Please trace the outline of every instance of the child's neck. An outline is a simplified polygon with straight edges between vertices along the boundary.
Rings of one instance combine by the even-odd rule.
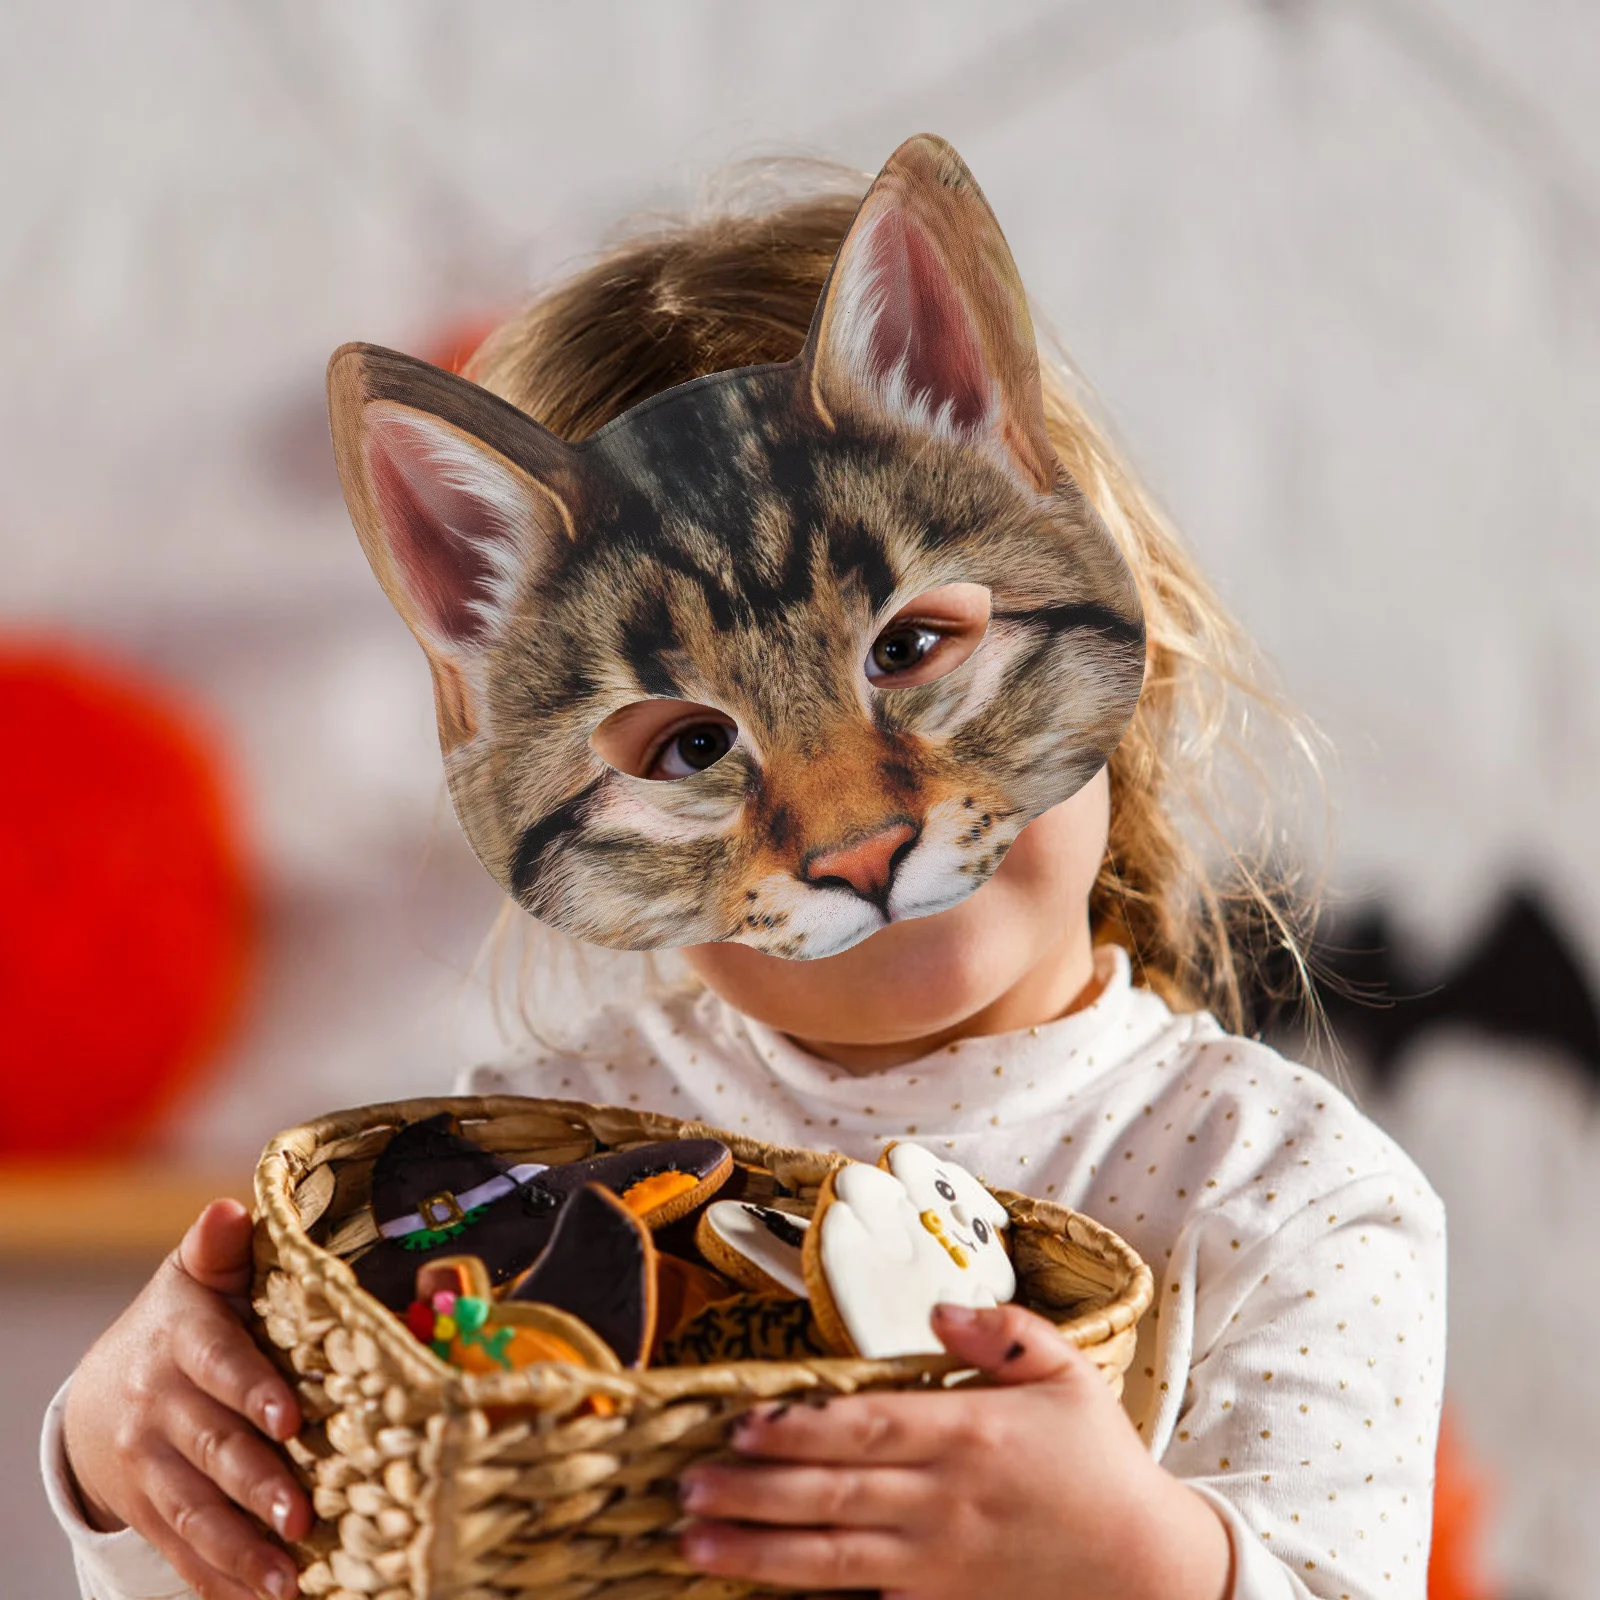
[[[913,1062],[957,1040],[1009,1033],[1060,1019],[1092,1004],[1104,986],[1104,978],[1097,973],[1089,944],[1075,940],[1028,970],[1014,985],[991,1002],[954,1024],[922,1036],[876,1044],[841,1043],[793,1035],[787,1035],[801,1048],[858,1076],[867,1076]]]

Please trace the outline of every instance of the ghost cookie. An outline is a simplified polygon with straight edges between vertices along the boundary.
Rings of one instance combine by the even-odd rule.
[[[931,1309],[943,1302],[975,1307],[992,1306],[1014,1298],[1017,1280],[1003,1239],[1008,1214],[986,1189],[961,1168],[916,1145],[891,1145],[877,1167],[852,1162],[834,1170],[824,1182],[802,1252],[804,1277],[820,1331],[837,1352],[874,1358],[941,1352],[943,1348],[931,1328]]]
[[[801,1252],[810,1221],[763,1205],[737,1200],[717,1200],[705,1209],[695,1230],[695,1245],[711,1265],[746,1289],[758,1293],[779,1293],[800,1297],[807,1295]]]

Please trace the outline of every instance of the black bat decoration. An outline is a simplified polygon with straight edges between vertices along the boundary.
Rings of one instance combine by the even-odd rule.
[[[1422,1035],[1444,1025],[1476,1030],[1492,1037],[1552,1047],[1570,1056],[1591,1088],[1600,1093],[1600,1002],[1580,954],[1536,888],[1516,883],[1507,889],[1492,917],[1444,970],[1429,970],[1395,933],[1391,909],[1381,902],[1355,916],[1323,923],[1312,940],[1311,961],[1328,1021],[1336,1037],[1368,1059],[1379,1086],[1390,1088],[1408,1048]],[[1276,1032],[1272,992],[1284,992],[1281,955],[1265,969],[1255,1015]]]

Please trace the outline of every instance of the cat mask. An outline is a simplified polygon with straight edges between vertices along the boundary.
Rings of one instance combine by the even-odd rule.
[[[574,446],[477,386],[401,354],[355,343],[337,351],[328,371],[332,430],[343,489],[368,561],[429,660],[448,782],[460,825],[485,868],[532,915],[588,942],[637,950],[731,940],[786,959],[831,956],[889,923],[951,908],[987,880],[1028,821],[1077,792],[1108,760],[1133,714],[1144,678],[1144,622],[1133,577],[1096,512],[1057,460],[1046,431],[1036,346],[1022,286],[1000,229],[970,173],[948,144],[920,135],[898,149],[868,191],[832,266],[801,354],[791,363],[718,372],[648,398]]]

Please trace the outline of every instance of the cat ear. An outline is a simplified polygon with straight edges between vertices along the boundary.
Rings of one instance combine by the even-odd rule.
[[[1036,343],[1022,285],[1003,235],[978,185],[953,148],[933,135],[918,135],[897,149],[869,190],[831,268],[802,359],[810,365],[813,399],[824,418],[864,409],[950,438],[999,444],[1029,483],[1049,493],[1060,469],[1045,428]]]
[[[407,356],[369,346],[347,345],[334,354],[329,369],[330,417],[341,483],[361,544],[384,591],[419,641],[433,671],[441,734],[447,751],[474,734],[482,717],[478,667],[484,651],[508,619],[516,594],[552,542],[566,542],[573,535],[569,507],[574,476],[570,449],[519,411],[472,384]]]

